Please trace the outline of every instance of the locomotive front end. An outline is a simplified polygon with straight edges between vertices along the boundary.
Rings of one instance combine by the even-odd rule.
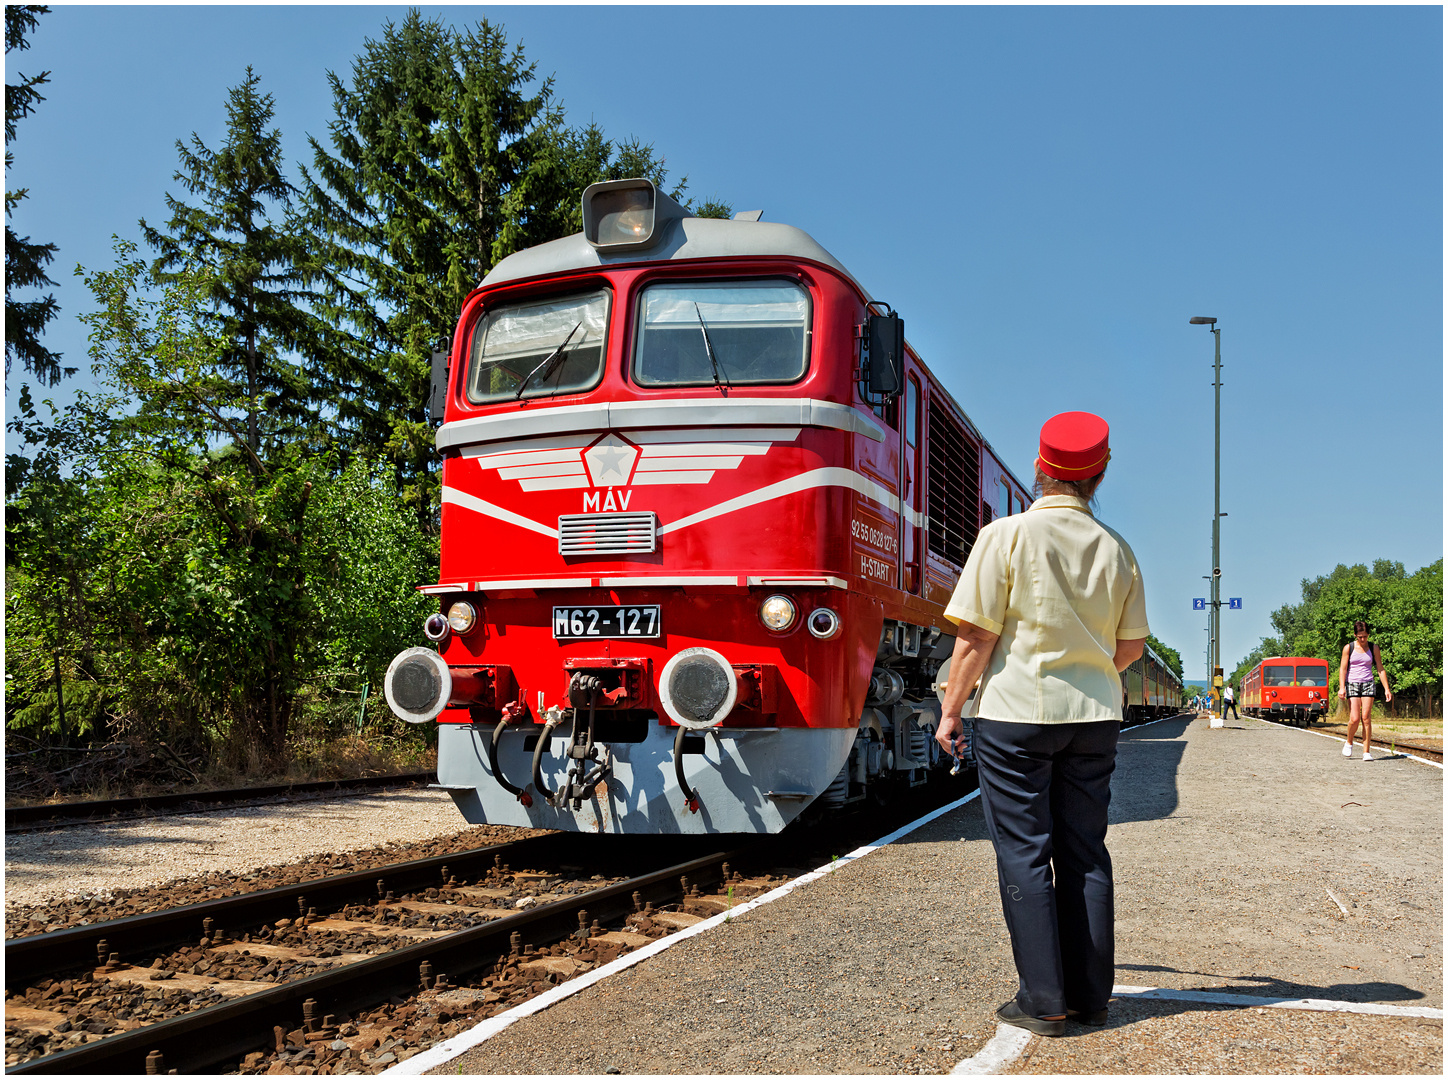
[[[386,698],[401,719],[438,724],[438,779],[470,821],[591,832],[778,832],[812,806],[837,807],[945,772],[932,734],[940,715],[930,684],[952,643],[942,612],[957,561],[977,528],[983,450],[952,404],[936,397],[937,464],[925,461],[923,369],[907,368],[901,320],[874,302],[829,254],[801,231],[744,214],[732,222],[694,218],[644,179],[595,185],[584,194],[583,233],[508,256],[467,300],[450,354],[433,360],[442,470],[441,557],[437,612],[422,629],[432,644],[403,651],[387,674]],[[941,522],[927,528],[926,473],[943,506]],[[1002,472],[991,476],[1023,510],[1021,488]]]
[[[453,601],[477,607],[481,616],[473,633],[451,635],[437,652],[423,647],[400,654],[387,681],[388,700],[404,719],[439,722],[439,778],[469,821],[595,832],[775,832],[809,806],[840,774],[854,742],[854,727],[815,727],[805,723],[805,712],[835,713],[849,649],[838,630],[847,616],[835,611],[847,594],[809,598],[805,589],[793,596],[816,619],[773,631],[755,613],[778,593],[759,599],[760,588],[735,586],[574,589],[561,597],[546,589]],[[505,643],[511,665],[479,663]],[[742,626],[744,614],[754,618],[757,631]],[[809,626],[829,633],[821,640]],[[820,682],[802,675],[811,668]]]

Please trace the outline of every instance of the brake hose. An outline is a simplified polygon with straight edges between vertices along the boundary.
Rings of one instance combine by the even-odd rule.
[[[509,725],[509,721],[506,717],[498,723],[493,731],[488,750],[490,767],[496,781],[510,793],[517,797],[518,801],[526,808],[531,807],[532,803],[532,796],[525,791],[514,786],[506,780],[501,769],[499,759],[499,744],[502,733]]]
[[[692,813],[698,813],[700,803],[697,793],[689,786],[685,777],[683,763],[683,745],[684,739],[689,730],[681,725],[678,728],[673,748],[676,777],[681,791],[685,797],[685,808]]]

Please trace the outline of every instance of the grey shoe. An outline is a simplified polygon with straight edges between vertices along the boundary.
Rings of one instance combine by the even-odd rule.
[[[1083,1012],[1067,1009],[1067,1019],[1085,1025],[1097,1027],[1105,1026],[1108,1021],[1108,1009],[1104,1007],[1102,1009],[1090,1012]]]

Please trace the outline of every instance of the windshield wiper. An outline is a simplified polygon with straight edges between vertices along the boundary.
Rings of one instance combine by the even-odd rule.
[[[711,342],[706,324],[703,318],[697,302],[695,302],[696,315],[702,332],[707,355],[711,363],[715,384],[722,390],[729,385],[727,378],[721,381],[720,371]]]
[[[545,381],[565,355],[567,345],[581,325],[581,319],[569,332],[562,343],[530,372],[520,383],[515,396],[515,400],[520,399],[525,389],[534,376],[542,370]]]

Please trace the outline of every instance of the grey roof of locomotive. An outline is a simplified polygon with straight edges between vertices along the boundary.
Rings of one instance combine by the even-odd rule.
[[[871,297],[847,269],[808,234],[793,226],[771,222],[689,217],[667,223],[668,233],[652,249],[609,253],[597,250],[579,233],[520,251],[504,258],[483,278],[482,286],[547,276],[570,271],[635,263],[677,260],[779,256],[809,260],[829,266],[852,281],[868,301]]]

